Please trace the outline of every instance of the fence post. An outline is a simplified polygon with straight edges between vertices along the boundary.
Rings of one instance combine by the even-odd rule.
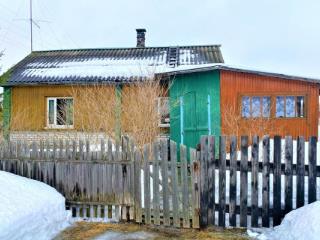
[[[251,178],[251,225],[253,227],[258,227],[258,219],[259,215],[258,202],[258,181],[259,161],[259,139],[258,135],[253,137],[252,146],[252,157],[251,161],[252,165]]]

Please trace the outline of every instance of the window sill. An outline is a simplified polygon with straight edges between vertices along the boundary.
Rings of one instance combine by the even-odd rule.
[[[43,128],[46,130],[73,130],[74,128],[73,124],[72,126],[47,126]]]

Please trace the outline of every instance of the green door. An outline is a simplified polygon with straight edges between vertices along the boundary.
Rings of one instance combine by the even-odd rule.
[[[198,139],[196,138],[197,134],[197,126],[196,105],[196,93],[194,92],[188,92],[182,96],[182,116],[180,119],[181,123],[180,124],[182,130],[181,135],[181,143],[182,143],[188,146],[195,146],[197,143]]]

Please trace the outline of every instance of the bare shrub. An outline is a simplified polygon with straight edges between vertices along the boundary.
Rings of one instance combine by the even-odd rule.
[[[142,147],[144,144],[150,143],[160,134],[161,130],[159,126],[161,116],[158,112],[158,107],[157,98],[167,95],[168,88],[162,85],[159,79],[147,79],[149,80],[133,83],[132,85],[125,87],[122,92],[122,103],[121,120],[122,132],[127,135],[134,139],[138,147]],[[164,108],[161,105],[160,108]]]

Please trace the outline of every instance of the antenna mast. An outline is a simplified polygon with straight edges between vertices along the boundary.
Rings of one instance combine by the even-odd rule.
[[[30,19],[29,17],[30,23],[30,41],[31,53],[33,50],[33,20],[32,5],[32,0],[30,0]]]

